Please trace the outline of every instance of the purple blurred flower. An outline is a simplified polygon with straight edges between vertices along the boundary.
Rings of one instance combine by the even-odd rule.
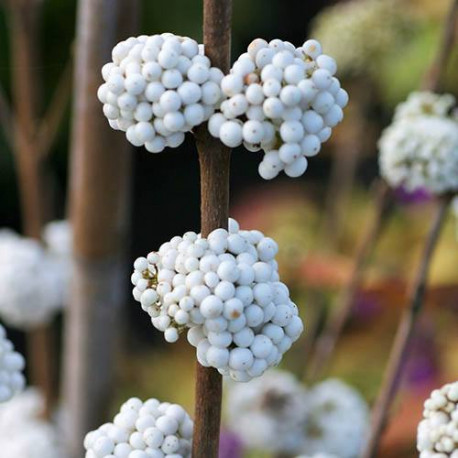
[[[439,372],[438,351],[434,336],[434,331],[423,325],[414,336],[411,349],[411,354],[407,361],[406,373],[408,384],[413,387],[424,387],[435,381]]]
[[[408,383],[413,386],[428,386],[431,382],[435,380],[438,373],[438,368],[434,361],[430,360],[432,359],[426,355],[418,354],[409,359],[408,366]]]
[[[220,436],[219,453],[219,458],[242,458],[243,450],[242,443],[239,437],[235,434],[231,432],[227,431],[222,431]]]
[[[355,302],[352,314],[354,319],[363,321],[367,321],[373,318],[378,315],[381,310],[380,304],[378,300],[375,296],[368,293],[360,292],[357,296]]]
[[[403,186],[399,186],[395,191],[395,196],[399,203],[404,204],[419,204],[424,203],[429,201],[432,197],[431,193],[425,188],[420,188],[414,191],[409,191]]]

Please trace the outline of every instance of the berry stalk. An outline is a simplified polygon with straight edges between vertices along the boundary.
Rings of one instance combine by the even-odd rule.
[[[384,182],[380,181],[376,183],[376,197],[374,213],[366,232],[357,252],[350,279],[345,288],[339,296],[335,311],[327,322],[324,330],[318,339],[308,373],[308,377],[312,380],[318,379],[326,367],[332,355],[336,344],[344,328],[350,314],[358,292],[363,279],[364,270],[388,219],[393,207],[393,202],[390,189]]]
[[[199,155],[201,178],[201,234],[205,237],[213,230],[217,228],[227,228],[229,215],[229,188],[230,154],[231,150],[209,134],[206,126],[202,126],[196,130],[196,142]],[[222,377],[214,368],[206,368],[197,363],[196,372],[196,378],[195,421],[192,454],[193,458],[218,458],[222,395]],[[227,73],[230,67],[232,0],[204,0],[203,4],[204,8],[203,29],[205,51],[214,66],[219,67],[223,72]]]

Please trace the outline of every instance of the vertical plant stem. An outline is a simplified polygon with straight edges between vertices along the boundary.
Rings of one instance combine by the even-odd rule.
[[[23,235],[40,240],[43,226],[52,217],[52,184],[51,177],[45,163],[40,157],[35,139],[41,96],[41,80],[37,71],[40,62],[39,41],[39,26],[41,3],[34,0],[23,0],[9,3],[12,69],[12,93],[14,117],[13,134],[13,150],[16,161],[22,216]],[[45,414],[49,415],[55,395],[54,385],[56,361],[54,347],[54,337],[51,324],[28,331],[27,336],[31,382],[42,390],[46,400]]]
[[[315,350],[308,374],[309,380],[316,380],[322,373],[328,364],[336,344],[350,315],[358,292],[361,284],[365,267],[391,211],[393,204],[391,193],[387,185],[382,181],[378,181],[376,185],[376,198],[374,206],[374,213],[362,240],[362,242],[357,252],[350,279],[345,288],[338,298],[335,310],[326,324],[324,330],[317,341]]]
[[[43,225],[47,220],[50,214],[49,203],[45,200],[46,188],[49,187],[44,166],[36,153],[34,138],[39,114],[40,96],[42,90],[40,78],[35,69],[39,66],[39,3],[34,0],[23,0],[16,3],[10,2],[9,12],[10,16],[12,87],[13,110],[15,118],[14,131],[14,153],[16,157],[18,171],[24,235],[40,239]]]
[[[423,307],[429,269],[431,262],[449,206],[452,197],[448,196],[441,199],[427,239],[417,273],[413,283],[408,307],[403,314],[395,339],[385,374],[383,383],[373,411],[369,440],[362,456],[366,458],[372,458],[376,456],[380,440],[392,402],[398,389],[402,373],[408,354],[409,347],[416,323]]]
[[[100,71],[103,65],[110,61],[111,51],[122,32],[123,38],[134,29],[137,6],[132,0],[80,0],[78,7],[74,86],[74,94],[70,178],[70,212],[74,235],[73,250],[74,254],[72,287],[65,323],[63,390],[67,418],[65,443],[68,448],[68,457],[77,458],[83,457],[83,439],[86,433],[106,421],[115,379],[115,357],[120,328],[119,317],[125,299],[124,282],[125,275],[124,250],[128,227],[128,203],[132,151],[127,142],[110,128],[97,98],[97,89],[102,82]]]
[[[230,149],[224,146],[221,142],[210,135],[205,125],[196,130],[196,142],[199,155],[201,179],[201,234],[206,237],[211,231],[217,228],[227,228],[229,213],[229,185],[230,163]],[[221,413],[222,391],[222,377],[216,369],[203,367],[197,362],[196,372],[195,420],[192,458],[218,458]],[[230,66],[232,0],[204,0],[203,4],[204,8],[203,31],[206,56],[210,58],[212,65],[220,68],[223,72],[227,73]]]

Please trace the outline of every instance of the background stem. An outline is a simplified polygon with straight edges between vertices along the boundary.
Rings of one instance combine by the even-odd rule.
[[[425,76],[422,85],[422,89],[434,92],[439,91],[444,77],[449,59],[457,39],[458,31],[458,0],[452,0],[450,10],[445,19],[440,45],[434,62]]]
[[[390,213],[393,206],[391,192],[387,185],[383,181],[379,180],[376,184],[376,197],[374,205],[374,212],[357,253],[349,281],[339,297],[336,306],[335,310],[326,324],[325,328],[317,341],[315,350],[308,374],[309,380],[316,380],[327,366],[332,355],[337,341],[338,340],[351,313],[355,300],[360,288],[363,278],[364,270],[371,255],[381,232],[388,219]]]
[[[227,228],[229,215],[229,193],[230,149],[224,146],[221,142],[210,135],[205,125],[196,130],[196,142],[199,155],[201,179],[201,230],[202,236],[206,236],[213,230],[217,228]],[[196,391],[193,448],[192,454],[193,458],[218,458],[218,453],[221,415],[222,391],[222,377],[215,368],[204,368],[197,362],[196,373]],[[230,63],[232,0],[203,0],[204,10],[203,31],[206,56],[210,58],[212,65],[220,68],[225,74],[229,71]]]
[[[63,391],[66,413],[66,443],[69,457],[78,458],[84,455],[83,440],[85,434],[106,421],[115,383],[115,358],[120,332],[120,313],[126,297],[125,282],[127,272],[124,254],[128,229],[128,203],[132,152],[129,144],[110,128],[97,98],[97,90],[102,82],[100,71],[103,65],[111,60],[111,50],[119,39],[130,35],[135,28],[137,12],[136,3],[131,0],[81,0],[78,7],[77,38],[75,61],[73,118],[71,151],[70,204],[71,221],[74,233],[73,251],[74,255],[72,286],[65,324]]]
[[[52,178],[45,162],[40,157],[35,137],[41,103],[42,82],[36,69],[40,67],[40,33],[39,26],[42,3],[34,0],[23,0],[19,2],[9,2],[8,7],[11,43],[12,69],[12,100],[14,116],[12,146],[16,164],[22,216],[22,232],[24,236],[40,240],[43,227],[53,216],[53,187]],[[56,398],[55,387],[56,364],[55,345],[52,325],[48,324],[28,331],[26,335],[28,350],[28,361],[30,380],[32,384],[40,388],[45,399],[45,416],[49,416],[53,403]]]

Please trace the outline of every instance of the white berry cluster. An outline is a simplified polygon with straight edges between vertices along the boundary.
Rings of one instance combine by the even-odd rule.
[[[321,42],[324,47],[339,63],[339,71],[344,74],[351,75],[365,75],[369,73],[373,76],[380,74],[380,69],[390,55],[395,55],[404,44],[408,43],[419,27],[419,22],[409,2],[403,2],[401,9],[398,0],[352,0],[344,2],[340,2],[324,9],[316,16],[311,33]]]
[[[5,328],[0,324],[0,403],[8,401],[17,393],[21,392],[25,385],[25,379],[23,373],[25,362],[23,356],[19,353],[15,351],[12,342],[7,338]]]
[[[87,434],[84,443],[87,458],[190,458],[193,428],[193,422],[184,409],[179,405],[166,402],[162,403],[155,399],[150,399],[144,402],[137,398],[132,398],[123,404],[119,412],[115,417],[113,423],[106,423],[96,430]]]
[[[433,391],[429,399],[425,401],[423,415],[424,419],[420,423],[418,428],[417,447],[421,458],[458,458],[458,382],[453,382]]]
[[[25,391],[15,396],[7,403],[0,405],[0,449],[2,458],[61,458],[65,457],[62,445],[59,441],[56,428],[50,423],[43,419],[44,403],[44,398],[39,392],[33,389],[28,389]]]
[[[299,337],[303,329],[303,324],[298,314],[297,306],[290,300],[288,288],[279,280],[278,267],[275,257],[278,250],[276,242],[259,231],[240,230],[238,223],[232,218],[229,222],[229,230],[216,229],[205,238],[193,232],[188,232],[181,237],[177,236],[162,245],[158,251],[136,260],[132,277],[134,297],[151,317],[153,326],[163,332],[168,342],[176,342],[180,331],[187,330],[188,341],[197,349],[197,358],[202,365],[216,368],[220,373],[238,381],[247,381],[264,373],[269,367],[277,365],[281,360],[283,355]]]
[[[308,416],[307,416],[303,451],[310,454],[317,453],[337,454],[340,458],[358,458],[365,441],[369,420],[369,410],[365,401],[356,390],[337,379],[329,379],[311,388],[308,393],[307,400]]]
[[[434,194],[439,194],[458,191],[458,120],[451,110],[455,105],[455,101],[452,95],[439,95],[426,92],[411,94],[408,99],[397,108],[393,123],[384,131],[379,141],[379,161],[381,174],[392,187],[404,186],[407,190],[413,191],[423,187]]]
[[[227,401],[228,427],[240,437],[247,448],[285,454],[298,453],[302,450],[304,425],[307,410],[306,399],[306,390],[291,374],[281,371],[270,371],[261,377],[246,384],[228,384]]]
[[[144,146],[149,151],[155,153],[161,152],[167,147],[176,147],[183,143],[185,134],[208,119],[214,111],[221,99],[220,82],[224,74],[217,68],[212,67],[209,58],[199,52],[199,44],[192,39],[168,33],[159,35],[132,37],[116,45],[112,52],[112,62],[105,65],[101,71],[105,83],[100,86],[98,93],[99,100],[104,104],[103,109],[105,115],[114,129],[124,131],[129,142],[136,146]]]
[[[341,89],[339,80],[334,76],[337,69],[334,59],[322,53],[320,44],[315,40],[307,40],[302,47],[296,48],[291,43],[277,39],[268,42],[262,39],[256,39],[249,46],[247,52],[241,55],[234,64],[229,75],[225,76],[221,82],[221,88],[226,98],[221,104],[220,111],[210,118],[208,127],[211,134],[230,147],[236,147],[243,143],[248,150],[253,151],[264,150],[265,155],[259,167],[259,174],[265,179],[275,178],[283,169],[288,176],[297,177],[303,174],[307,167],[307,157],[314,156],[320,151],[321,144],[330,138],[332,128],[344,118],[342,108],[348,103],[348,95],[345,90]]]
[[[0,317],[9,325],[23,329],[27,329],[49,322],[62,307],[66,292],[67,280],[63,281],[63,274],[60,264],[55,262],[54,258],[38,241],[20,236],[10,231],[1,231],[0,236]]]

